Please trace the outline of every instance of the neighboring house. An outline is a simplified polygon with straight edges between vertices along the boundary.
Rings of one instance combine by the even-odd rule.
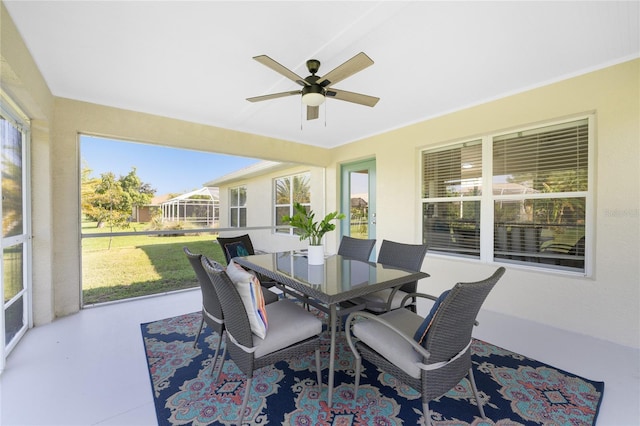
[[[351,208],[353,209],[364,210],[368,207],[368,202],[361,197],[352,197],[351,200]]]
[[[203,187],[203,188],[186,193],[180,195],[163,201],[158,204],[161,211],[162,222],[188,222],[205,226],[212,227],[217,224],[219,217],[219,189],[214,187]]]
[[[154,197],[149,204],[142,206],[133,208],[132,217],[132,222],[151,222],[158,214],[162,222],[188,222],[204,226],[211,227],[216,226],[219,218],[219,193],[218,188],[205,187],[173,197],[169,194],[166,194]]]
[[[132,213],[132,222],[141,222],[145,223],[150,222],[160,209],[161,204],[172,197],[168,194],[158,196],[154,197],[149,204],[142,206],[134,206]]]

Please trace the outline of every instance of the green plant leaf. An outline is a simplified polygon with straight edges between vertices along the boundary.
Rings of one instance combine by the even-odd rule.
[[[343,213],[333,212],[328,214],[319,222],[315,222],[315,213],[311,210],[307,211],[307,209],[299,203],[294,203],[294,208],[295,212],[293,216],[286,215],[282,217],[282,221],[300,230],[300,240],[309,240],[309,245],[320,245],[322,238],[326,233],[335,230],[335,224],[331,221],[342,219],[346,217]]]

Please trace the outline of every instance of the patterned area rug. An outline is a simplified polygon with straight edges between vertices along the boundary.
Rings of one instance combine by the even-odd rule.
[[[245,424],[270,425],[406,425],[423,424],[420,395],[365,361],[361,384],[355,405],[353,395],[353,357],[343,336],[338,341],[333,408],[327,407],[328,339],[326,334],[322,360],[324,386],[319,393],[315,378],[315,358],[313,354],[258,370],[254,375],[253,388],[245,417]],[[430,403],[432,423],[439,425],[595,425],[605,383],[588,380],[479,340],[472,342],[474,374],[488,420],[480,418],[469,383],[465,378],[452,391]],[[218,337],[205,327],[196,348],[192,346],[202,316],[197,312],[141,325],[159,425],[234,425],[244,393],[245,378],[232,361],[227,360],[218,383],[214,384],[210,375],[212,359]]]

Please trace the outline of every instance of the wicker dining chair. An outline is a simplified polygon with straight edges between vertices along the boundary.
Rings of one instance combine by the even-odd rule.
[[[340,243],[337,254],[346,257],[357,260],[365,261],[369,261],[372,250],[375,247],[376,239],[360,239],[347,236],[343,236]]]
[[[369,261],[370,256],[376,242],[376,239],[359,239],[347,236],[342,236],[340,244],[337,254],[347,258],[365,262]],[[340,304],[341,309],[338,311],[338,315],[342,318],[355,309],[362,309],[366,306],[361,302],[355,302],[347,301]],[[307,299],[303,297],[303,302],[307,302]],[[341,329],[341,320],[338,325]]]
[[[246,250],[246,254],[250,255],[254,255],[255,251],[249,234],[240,235],[229,237],[218,237],[217,241],[221,247],[226,259],[228,265],[230,263],[231,259],[235,253],[232,246],[235,245],[241,244],[244,250]]]
[[[227,351],[237,366],[247,377],[245,392],[239,415],[238,425],[242,423],[251,390],[254,372],[260,368],[293,358],[315,351],[317,382],[321,389],[320,337],[323,322],[290,300],[283,299],[266,306],[266,316],[268,320],[268,328],[264,339],[252,333],[249,319],[239,292],[227,274],[222,268],[211,263],[203,256],[202,263],[219,297],[225,319],[225,346],[219,371],[223,371]]]
[[[382,240],[377,262],[386,265],[405,269],[413,271],[420,271],[427,251],[427,245],[406,244],[387,240]],[[395,288],[381,290],[358,298],[364,302],[366,310],[376,313],[380,313],[399,308],[402,301],[407,294],[417,292],[417,280]],[[404,306],[416,313],[416,300],[414,296],[410,304]]]
[[[202,265],[202,255],[191,252],[187,247],[182,247],[196,275],[200,285],[202,296],[202,318],[193,345],[195,349],[205,323],[211,330],[219,335],[218,343],[215,350],[211,367],[211,374],[212,376],[217,362],[225,327],[222,309],[218,297],[212,284]]]
[[[343,236],[340,243],[337,254],[352,259],[367,262],[370,260],[371,253],[375,247],[376,239],[360,239],[347,236]],[[365,302],[360,300],[350,300],[340,303],[340,308],[337,312],[340,319],[338,323],[338,329],[342,330],[342,318],[346,317],[350,312],[365,309]]]
[[[192,267],[195,273],[199,283],[202,295],[202,317],[193,346],[195,348],[200,337],[203,328],[205,324],[214,332],[220,336],[215,350],[211,372],[213,374],[223,337],[222,336],[225,329],[222,309],[213,285],[202,265],[202,255],[191,252],[187,247],[183,247],[184,252]],[[266,304],[278,301],[278,295],[264,288],[263,293]],[[207,261],[216,267],[223,268],[219,263],[207,258]]]
[[[252,255],[257,254],[249,234],[243,234],[241,235],[226,237],[218,237],[217,241],[221,248],[228,265],[231,261],[231,259],[237,255]],[[261,274],[257,274],[264,288],[269,288],[278,284],[271,279]]]
[[[505,272],[505,268],[500,267],[488,278],[478,282],[458,283],[439,297],[416,293],[417,296],[436,300],[429,314],[424,318],[406,309],[398,309],[378,315],[367,312],[354,312],[347,317],[345,329],[348,344],[356,359],[354,399],[357,404],[362,357],[384,370],[421,393],[425,424],[430,425],[429,401],[441,396],[458,384],[467,375],[482,418],[486,419],[483,407],[478,395],[472,368],[471,354],[472,331],[478,313],[488,294]]]

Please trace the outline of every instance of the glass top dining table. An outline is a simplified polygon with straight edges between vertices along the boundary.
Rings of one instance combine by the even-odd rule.
[[[352,302],[361,296],[381,290],[396,287],[429,277],[427,273],[402,269],[374,262],[365,262],[338,255],[327,256],[323,265],[309,265],[306,253],[294,251],[260,254],[234,258],[236,263],[261,274],[279,283],[286,292],[303,296],[305,301],[328,313],[331,342],[330,346],[328,395],[327,402],[331,407],[333,390],[336,327],[339,309],[341,316],[345,314],[344,309],[357,310],[365,307]],[[349,309],[343,306],[349,301]]]

